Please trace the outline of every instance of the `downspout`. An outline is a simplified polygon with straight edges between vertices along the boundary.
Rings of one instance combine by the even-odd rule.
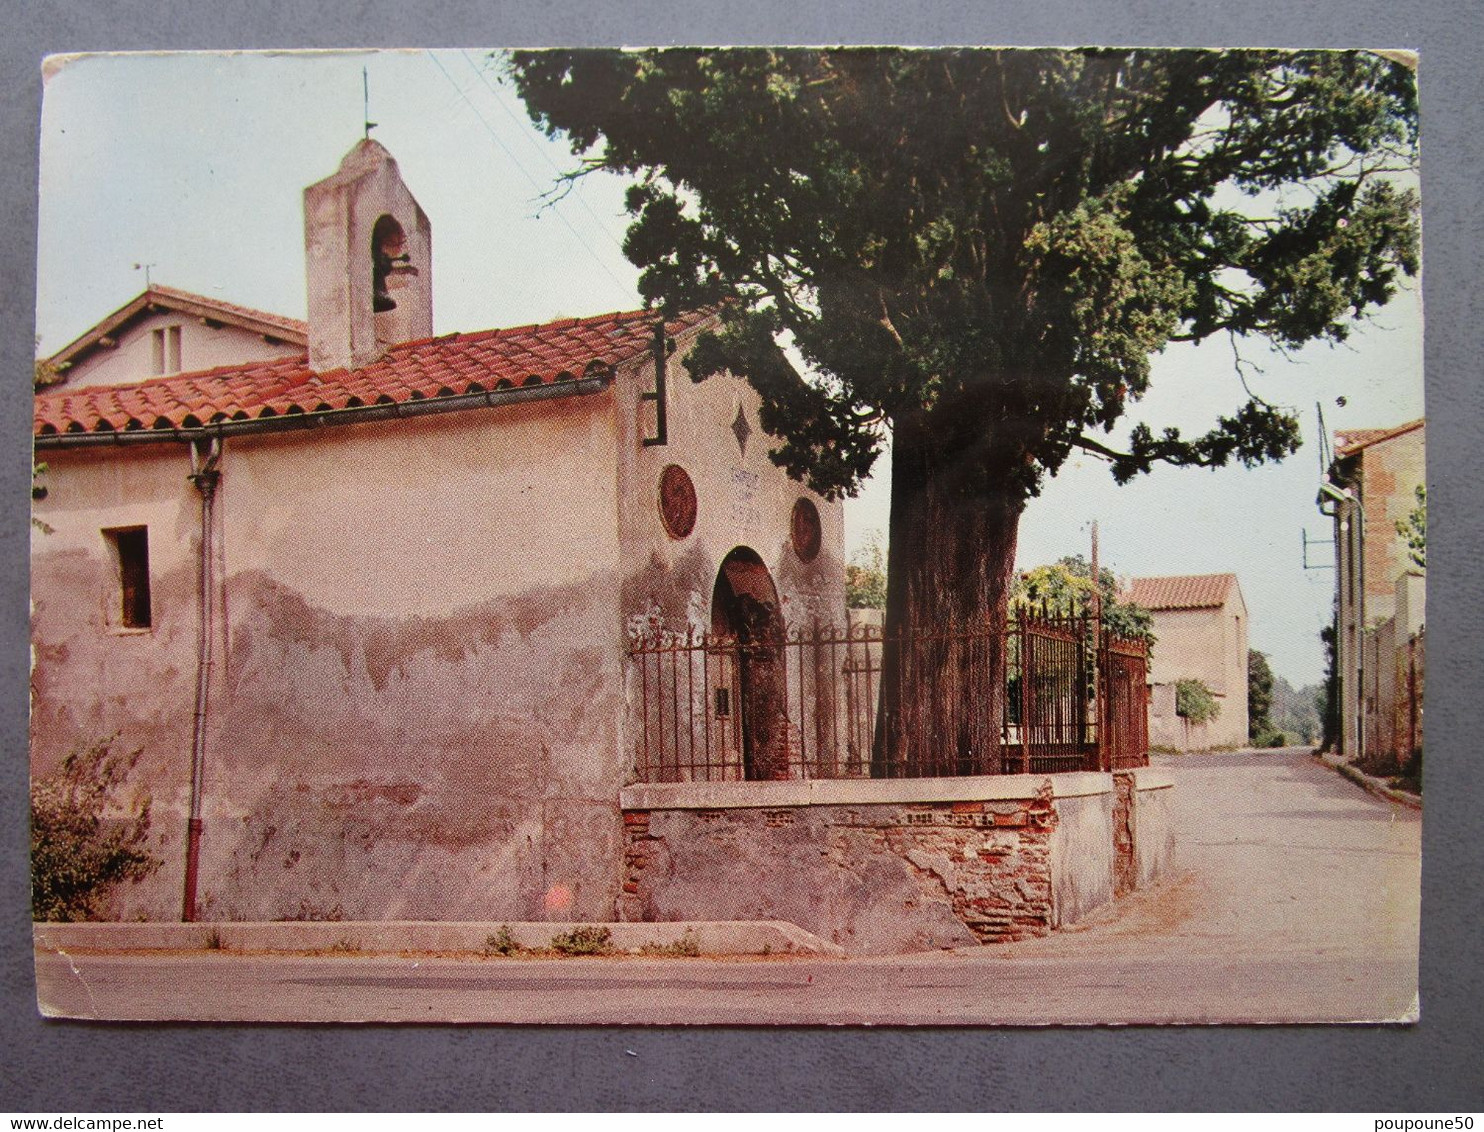
[[[192,468],[189,479],[201,495],[197,676],[193,721],[191,785],[182,920],[190,923],[196,919],[197,888],[200,845],[204,824],[201,817],[201,807],[213,638],[213,502],[220,475],[218,467],[221,455],[220,439],[196,441],[190,447]]]

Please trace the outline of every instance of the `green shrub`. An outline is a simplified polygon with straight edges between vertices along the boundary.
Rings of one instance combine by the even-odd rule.
[[[31,861],[33,918],[38,921],[81,921],[107,918],[111,890],[123,881],[139,882],[156,871],[163,862],[145,849],[150,823],[150,805],[146,798],[121,817],[106,816],[120,808],[117,794],[138,762],[141,750],[128,755],[112,753],[113,737],[69,754],[50,777],[31,780]]]
[[[610,928],[594,925],[583,925],[574,928],[572,931],[554,936],[551,942],[552,949],[563,955],[604,955],[613,952]]]
[[[483,951],[487,954],[496,954],[508,957],[524,950],[520,944],[516,942],[511,933],[508,925],[502,925],[498,933],[489,935],[486,940]]]
[[[845,568],[846,604],[848,608],[884,610],[886,601],[886,554],[879,531],[873,531],[864,546],[858,548]]]
[[[1422,793],[1422,773],[1423,749],[1419,746],[1413,752],[1401,769],[1401,774],[1393,779],[1392,785],[1419,795]]]
[[[1194,724],[1200,724],[1212,721],[1219,715],[1220,705],[1209,687],[1203,682],[1197,679],[1181,679],[1176,682],[1176,714]]]

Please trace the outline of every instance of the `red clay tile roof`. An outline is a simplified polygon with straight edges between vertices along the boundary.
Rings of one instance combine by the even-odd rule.
[[[655,317],[652,312],[631,311],[543,324],[415,340],[391,347],[382,358],[359,369],[313,373],[302,355],[155,378],[134,384],[68,390],[64,385],[45,388],[35,396],[34,435],[198,427],[221,421],[255,419],[381,404],[392,404],[521,386],[542,385],[605,372],[650,350]],[[666,324],[667,335],[677,334],[711,317],[704,311],[678,317]]]
[[[293,318],[158,284],[153,284],[149,293],[168,300],[173,299],[182,303],[212,307],[227,315],[234,315],[242,319],[277,326],[295,339],[307,339],[308,323],[304,320]]]
[[[1124,600],[1151,610],[1195,609],[1220,607],[1227,599],[1230,589],[1238,582],[1235,574],[1223,573],[1207,575],[1133,578],[1130,582]]]
[[[1334,434],[1337,456],[1343,457],[1348,456],[1383,440],[1388,440],[1424,426],[1424,417],[1400,425],[1388,428],[1355,429],[1351,430],[1336,430]]]
[[[294,345],[307,346],[308,324],[303,321],[158,284],[153,284],[138,296],[106,317],[48,359],[53,365],[64,366],[97,346],[102,338],[114,336],[127,325],[157,309],[172,310],[199,317],[212,318],[256,332],[270,334]]]

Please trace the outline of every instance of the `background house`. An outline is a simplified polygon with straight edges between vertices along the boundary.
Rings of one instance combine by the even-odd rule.
[[[1425,425],[1419,418],[1392,428],[1336,431],[1333,461],[1318,503],[1333,518],[1336,555],[1336,672],[1339,686],[1339,751],[1351,759],[1362,759],[1379,770],[1397,770],[1422,743],[1421,707],[1425,638],[1424,622],[1425,574],[1411,558],[1397,527],[1418,505],[1417,488],[1425,483]]]
[[[1180,749],[1236,748],[1248,743],[1247,679],[1248,615],[1236,574],[1222,574],[1133,578],[1124,599],[1152,611],[1155,642],[1151,657],[1150,742],[1153,746]],[[1220,709],[1215,719],[1195,725],[1176,714],[1176,683],[1186,679],[1202,681],[1215,696]]]
[[[50,366],[70,390],[135,382],[143,378],[302,354],[307,346],[308,323],[152,283],[143,293],[95,325],[48,359]]]
[[[808,492],[769,461],[752,389],[729,375],[693,384],[678,366],[710,319],[704,312],[663,323],[641,311],[432,338],[431,227],[380,144],[360,141],[332,176],[305,191],[308,324],[154,287],[65,350],[63,380],[36,396],[34,440],[47,469],[33,556],[33,774],[46,775],[70,750],[106,737],[143,753],[130,787],[154,803],[149,850],[166,863],[146,883],[122,889],[121,917],[230,919],[613,919],[625,853],[619,796],[637,757],[625,671],[631,630],[713,628],[748,597],[776,630],[843,611],[841,508]],[[736,777],[767,777],[771,752],[761,743],[737,751]]]

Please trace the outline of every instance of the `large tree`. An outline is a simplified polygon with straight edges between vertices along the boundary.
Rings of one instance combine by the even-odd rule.
[[[1249,741],[1253,746],[1264,747],[1281,745],[1282,738],[1270,717],[1274,701],[1274,677],[1267,655],[1259,650],[1248,650],[1248,695]]]
[[[774,461],[829,496],[853,491],[890,435],[893,461],[886,622],[888,638],[928,625],[935,631],[913,649],[886,649],[882,739],[908,771],[975,772],[997,767],[1003,656],[995,633],[951,633],[1004,624],[1019,518],[1026,503],[1078,448],[1107,459],[1120,483],[1158,462],[1208,466],[1282,458],[1299,444],[1296,416],[1251,395],[1200,437],[1136,425],[1120,447],[1111,431],[1147,387],[1151,355],[1171,342],[1258,335],[1288,349],[1314,339],[1340,340],[1417,268],[1416,200],[1390,174],[1412,163],[1416,141],[1415,81],[1407,65],[1372,53],[1157,50],[676,50],[516,52],[509,71],[535,123],[582,158],[573,175],[599,168],[633,175],[626,255],[641,268],[641,293],[662,310],[720,304],[722,323],[688,361],[695,380],[726,370],[745,375],[763,397],[762,425],[778,439]],[[808,365],[802,377],[779,347],[792,346]]]

